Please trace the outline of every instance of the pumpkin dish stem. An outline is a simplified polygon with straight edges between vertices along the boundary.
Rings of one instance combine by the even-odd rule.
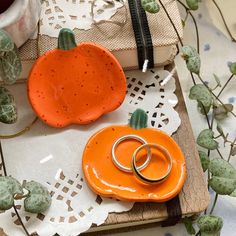
[[[76,45],[74,33],[68,29],[62,29],[59,34],[58,43],[58,48],[47,52],[36,60],[31,71],[28,81],[28,97],[33,109],[39,118],[47,124],[53,127],[61,128],[73,124],[88,124],[95,121],[104,114],[115,110],[123,103],[126,93],[126,78],[121,66],[115,57],[105,48],[97,44],[90,42],[84,42]]]
[[[59,34],[58,41],[58,49],[67,50],[69,50],[77,47],[76,41],[75,40],[75,36],[73,32],[70,29],[64,28],[62,29],[61,30]]]
[[[148,117],[144,110],[140,109],[137,109],[132,115],[129,121],[129,126],[133,128],[134,129],[138,129],[136,130],[140,129],[145,128],[147,127],[147,123]]]

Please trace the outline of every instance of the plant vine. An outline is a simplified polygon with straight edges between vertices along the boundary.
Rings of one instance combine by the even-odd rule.
[[[3,168],[3,176],[0,176],[0,210],[5,211],[13,208],[17,218],[26,236],[37,235],[37,233],[30,234],[22,220],[15,204],[15,201],[24,199],[24,210],[31,213],[41,213],[50,207],[51,203],[51,198],[50,194],[46,188],[38,182],[32,181],[28,182],[26,181],[21,184],[15,178],[8,176],[3,153],[1,139],[9,139],[17,137],[29,131],[39,118],[35,117],[32,122],[21,130],[14,134],[6,135],[0,135],[0,157]],[[15,83],[22,70],[22,66],[17,47],[7,32],[0,28],[0,75],[4,83],[10,85]],[[14,98],[8,89],[3,86],[0,86],[0,123],[11,124],[17,122],[17,109]],[[24,194],[24,190],[28,192]]]
[[[27,236],[31,236],[30,235],[23,222],[21,218],[15,205],[14,203],[13,208],[18,219],[24,231]],[[5,161],[3,153],[1,141],[0,144],[0,152],[3,169],[3,172],[4,176],[7,176],[7,172],[6,168]]]

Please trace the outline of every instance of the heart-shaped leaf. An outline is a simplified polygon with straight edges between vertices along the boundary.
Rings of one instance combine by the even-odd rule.
[[[51,198],[50,194],[47,189],[42,185],[41,184],[34,181],[29,181],[31,182],[27,182],[24,187],[29,191],[29,195],[28,196],[24,201],[24,205],[25,209],[27,212],[36,213],[41,213],[45,211],[50,207],[51,203]]]
[[[15,179],[11,177],[0,176],[0,210],[7,210],[11,208],[13,206],[14,202],[14,195],[17,194],[23,194],[23,189],[19,182]]]
[[[231,63],[229,67],[230,68],[230,72],[234,75],[236,75],[236,62],[232,63]]]
[[[210,161],[209,157],[208,156],[205,152],[201,151],[199,151],[199,154],[200,158],[203,171],[205,172],[208,168]]]
[[[186,2],[188,6],[191,10],[197,10],[199,6],[198,5],[199,0],[186,0]]]
[[[4,53],[4,56],[1,56],[0,59],[0,75],[4,81],[5,82],[9,84],[10,84],[14,83],[19,76],[22,70],[22,66],[19,55],[17,47],[15,45],[13,50],[9,51]]]
[[[220,232],[223,226],[223,220],[219,217],[211,215],[205,215],[203,216],[202,216],[198,219],[197,224],[200,230],[201,234],[201,236],[220,236]]]
[[[15,122],[16,122],[17,118],[17,111],[15,103],[14,98],[6,88],[0,86],[0,122],[2,122],[7,124],[11,124]]]
[[[236,187],[236,171],[234,167],[229,163],[226,161],[222,159],[213,159],[212,161],[211,159],[209,166],[209,170],[212,174],[213,177],[209,180],[209,184],[214,191],[219,194],[223,195],[227,195],[231,194],[235,191]]]
[[[200,73],[200,68],[201,64],[200,57],[198,56],[194,57],[192,57],[187,60],[186,63],[188,70],[193,73],[198,74]]]
[[[7,32],[2,29],[0,29],[0,52],[7,52],[12,51],[14,47],[14,43],[11,38],[8,34]]]
[[[155,13],[159,12],[160,8],[157,2],[157,0],[141,0],[141,4],[145,11],[146,11],[150,13]]]
[[[228,195],[232,194],[232,193],[236,188],[236,179],[232,179],[221,177],[213,176],[208,182],[210,187],[217,193],[221,195]]]
[[[236,171],[234,167],[229,163],[226,161],[222,159],[213,159],[212,161],[211,159],[209,166],[209,170],[212,174],[214,176],[223,177],[232,179],[236,179]]]
[[[213,100],[212,96],[210,92],[204,85],[200,84],[195,84],[190,90],[189,98],[197,101],[205,107],[206,111],[210,111],[209,110],[213,102]]]
[[[209,150],[213,150],[218,148],[218,142],[214,140],[214,133],[213,131],[209,129],[204,129],[206,130],[201,131],[197,138],[197,144],[200,146],[205,148]]]
[[[194,47],[187,45],[186,45],[182,47],[183,57],[186,62],[187,67],[189,71],[193,73],[198,74],[200,73],[201,62],[199,54],[198,54],[196,49]]]
[[[233,109],[233,105],[231,104],[226,104],[222,105],[219,105],[213,109],[215,119],[220,120],[222,120],[227,117],[228,113],[232,111]]]

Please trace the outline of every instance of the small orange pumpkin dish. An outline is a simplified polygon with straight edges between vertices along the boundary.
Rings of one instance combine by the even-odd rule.
[[[126,91],[126,79],[123,71],[120,65],[114,56],[106,49],[94,43],[82,43],[77,46],[75,42],[75,38],[73,32],[68,29],[61,29],[58,40],[58,49],[51,50],[39,58],[34,65],[31,71],[28,82],[28,94],[29,100],[34,110],[39,118],[49,125],[55,127],[64,127],[71,124],[87,124],[94,121],[104,114],[113,111],[121,105],[125,97]]]
[[[115,198],[120,200],[142,202],[148,201],[163,202],[170,200],[178,194],[182,188],[186,178],[186,165],[184,156],[179,146],[172,138],[162,131],[152,128],[147,128],[147,116],[145,112],[138,108],[133,114],[128,125],[112,126],[104,128],[93,135],[88,141],[83,154],[82,166],[85,177],[91,189],[96,193],[102,196]],[[111,150],[113,145],[116,140],[125,135],[136,135],[144,139],[149,143],[155,143],[160,145],[168,151],[172,159],[172,169],[167,179],[163,182],[159,184],[147,184],[140,182],[133,173],[127,173],[122,171],[113,164]],[[141,171],[143,175],[153,179],[162,177],[167,171],[169,164],[168,160],[163,155],[160,151],[153,149],[151,151],[152,158],[148,166]],[[131,166],[131,158],[134,152],[141,144],[135,140],[126,140],[117,146],[116,153],[117,158],[122,165],[129,167]],[[143,155],[140,151],[140,156],[137,156],[138,163]]]

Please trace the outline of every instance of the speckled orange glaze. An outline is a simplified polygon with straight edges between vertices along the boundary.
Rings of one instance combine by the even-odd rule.
[[[176,196],[182,188],[186,178],[186,165],[184,156],[181,150],[175,141],[169,136],[163,132],[153,128],[145,128],[140,130],[136,130],[128,126],[110,126],[99,131],[90,138],[84,150],[82,165],[84,174],[89,185],[93,191],[102,196],[115,198],[120,200],[142,202],[146,201],[163,202],[167,201]],[[118,169],[113,163],[111,157],[111,149],[114,142],[120,137],[129,134],[134,134],[140,136],[150,143],[157,143],[167,149],[171,155],[173,160],[173,167],[169,176],[165,182],[155,185],[148,185],[141,182],[131,173],[125,173]],[[149,164],[141,173],[148,177],[155,178],[163,176],[168,167],[168,162],[164,156],[158,151],[152,148],[152,158]],[[117,147],[116,154],[119,161],[123,164],[130,167],[131,159],[134,150],[141,144],[137,141],[129,140],[122,143]],[[146,154],[144,149],[138,156],[140,163]]]
[[[71,124],[87,124],[97,119],[103,114],[114,110],[120,106],[125,98],[126,90],[126,79],[123,71],[120,65],[113,55],[106,49],[94,43],[83,43],[70,50],[66,50],[56,49],[48,52],[39,58],[34,65],[30,74],[28,82],[28,96],[31,104],[38,117],[50,126],[57,127],[64,127]]]

